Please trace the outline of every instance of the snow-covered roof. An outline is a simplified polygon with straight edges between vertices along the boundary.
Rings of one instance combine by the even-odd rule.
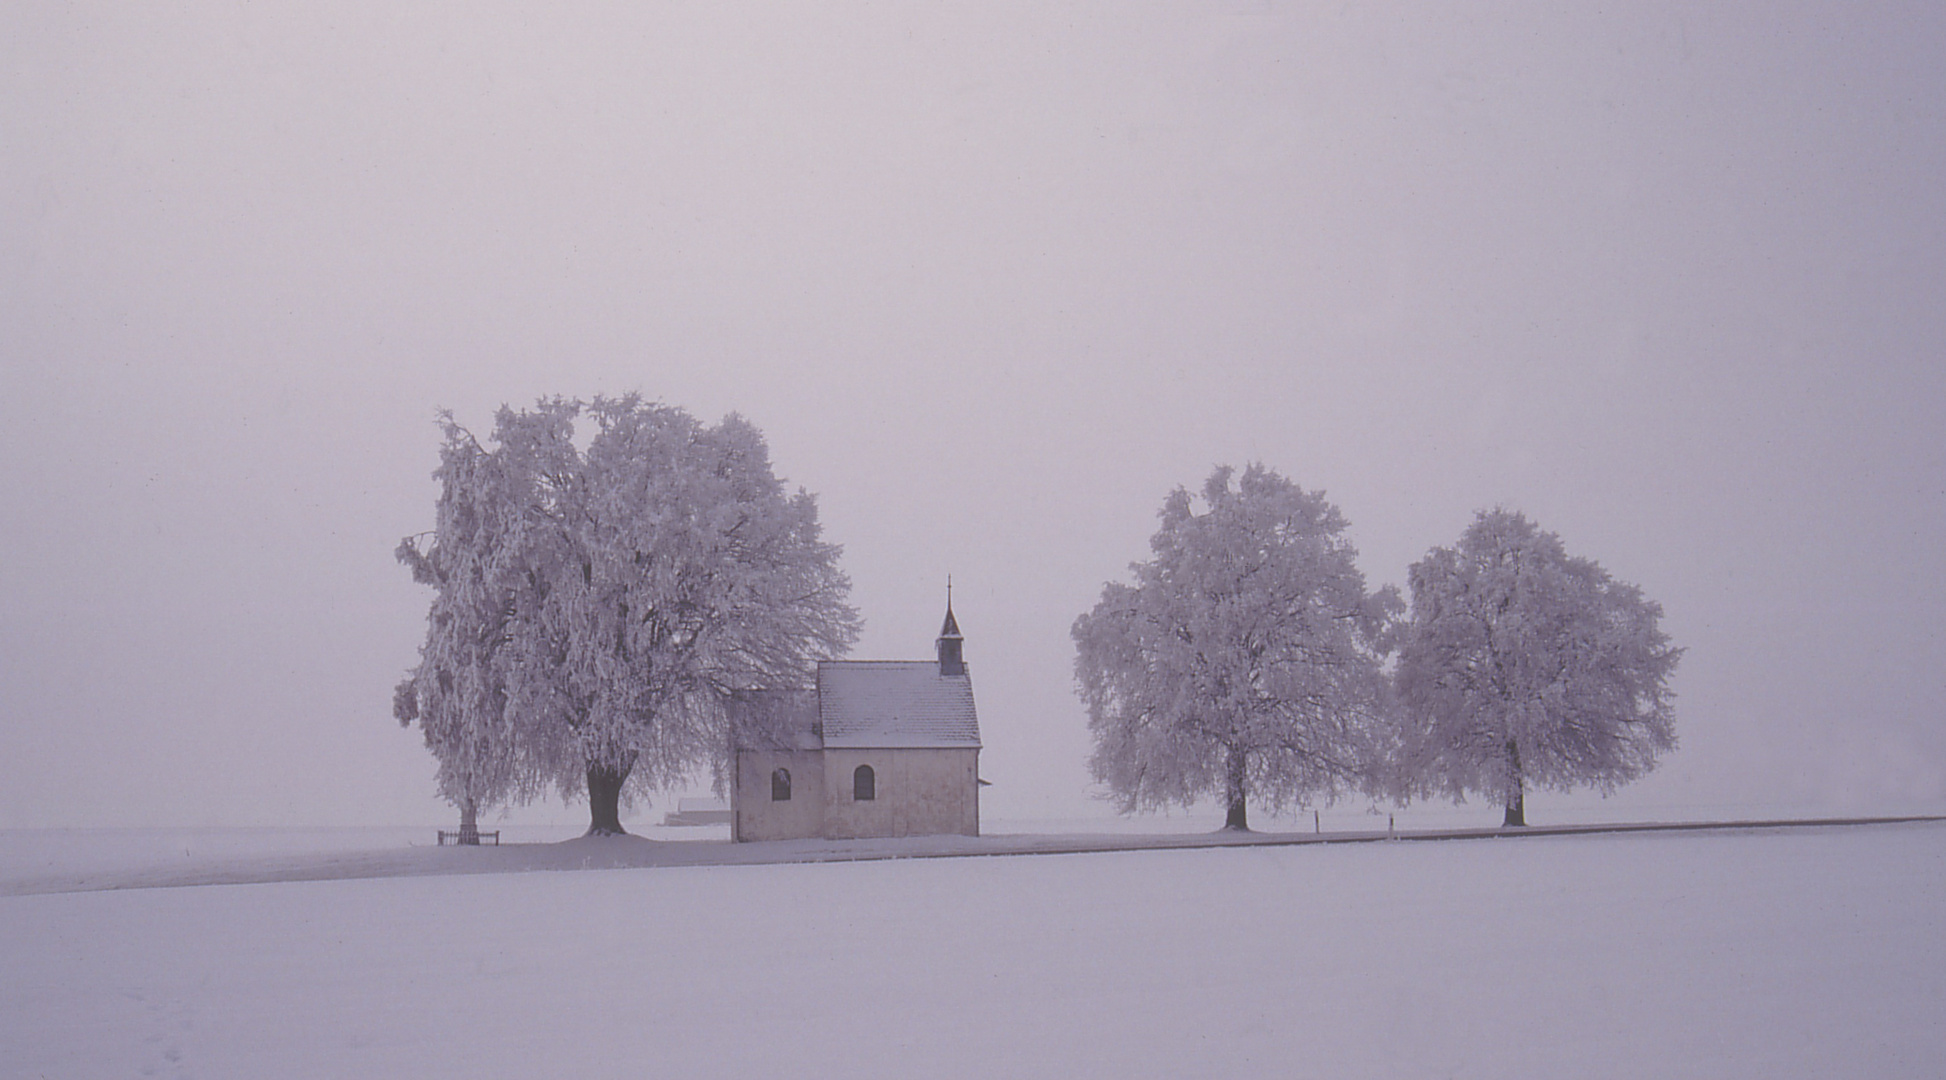
[[[818,664],[818,709],[825,748],[979,748],[981,744],[969,674],[943,676],[936,661],[831,661]]]

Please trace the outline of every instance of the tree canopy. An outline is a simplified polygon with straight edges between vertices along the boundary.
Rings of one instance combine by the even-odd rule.
[[[1499,509],[1479,514],[1454,548],[1436,548],[1410,568],[1411,614],[1396,673],[1405,729],[1395,776],[1400,796],[1439,792],[1460,801],[1469,792],[1504,802],[1506,825],[1524,825],[1524,793],[1529,785],[1560,790],[1591,784],[1607,792],[1653,768],[1659,755],[1675,747],[1669,680],[1682,654],[1657,626],[1663,611],[1632,585],[1615,581],[1594,561],[1569,556],[1558,536],[1541,530],[1519,513]]]
[[[1150,560],[1133,564],[1134,584],[1108,583],[1096,607],[1073,623],[1077,680],[1095,742],[1091,770],[1126,810],[1192,802],[1213,793],[1226,805],[1228,828],[1247,828],[1247,802],[1276,807],[1334,798],[1369,781],[1386,730],[1386,678],[1381,666],[1393,617],[1403,607],[1394,588],[1368,593],[1342,516],[1332,504],[1260,465],[1250,465],[1234,485],[1232,468],[1218,468],[1203,486],[1200,514],[1189,491],[1178,487],[1165,501]]]
[[[429,542],[405,542],[399,556],[437,590],[420,664],[400,687],[398,716],[420,723],[445,772],[465,773],[467,754],[509,764],[476,784],[483,801],[525,797],[550,782],[566,796],[589,795],[593,832],[620,832],[618,800],[680,780],[702,764],[722,769],[738,701],[810,686],[817,660],[842,655],[858,633],[837,546],[822,541],[813,496],[787,493],[774,474],[761,433],[738,416],[705,427],[683,410],[630,397],[585,402],[550,398],[530,410],[500,410],[490,450],[447,420],[438,525]],[[492,691],[454,698],[443,689],[472,674]],[[577,447],[576,421],[592,422],[593,434]]]

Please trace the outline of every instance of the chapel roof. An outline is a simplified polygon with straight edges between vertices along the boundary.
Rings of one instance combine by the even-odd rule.
[[[825,748],[979,748],[981,744],[969,674],[942,675],[937,661],[826,661],[818,665],[818,711]]]

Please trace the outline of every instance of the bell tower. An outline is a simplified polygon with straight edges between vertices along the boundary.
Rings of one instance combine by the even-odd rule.
[[[941,677],[958,677],[967,674],[962,652],[963,638],[952,609],[951,596],[951,581],[949,576],[946,613],[940,634],[936,641],[939,670]]]

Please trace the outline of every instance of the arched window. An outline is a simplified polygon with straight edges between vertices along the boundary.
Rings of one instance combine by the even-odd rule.
[[[787,769],[779,767],[773,772],[771,778],[771,797],[773,801],[789,801],[791,797],[791,776]]]
[[[875,773],[870,765],[861,765],[854,771],[854,801],[875,801]]]

